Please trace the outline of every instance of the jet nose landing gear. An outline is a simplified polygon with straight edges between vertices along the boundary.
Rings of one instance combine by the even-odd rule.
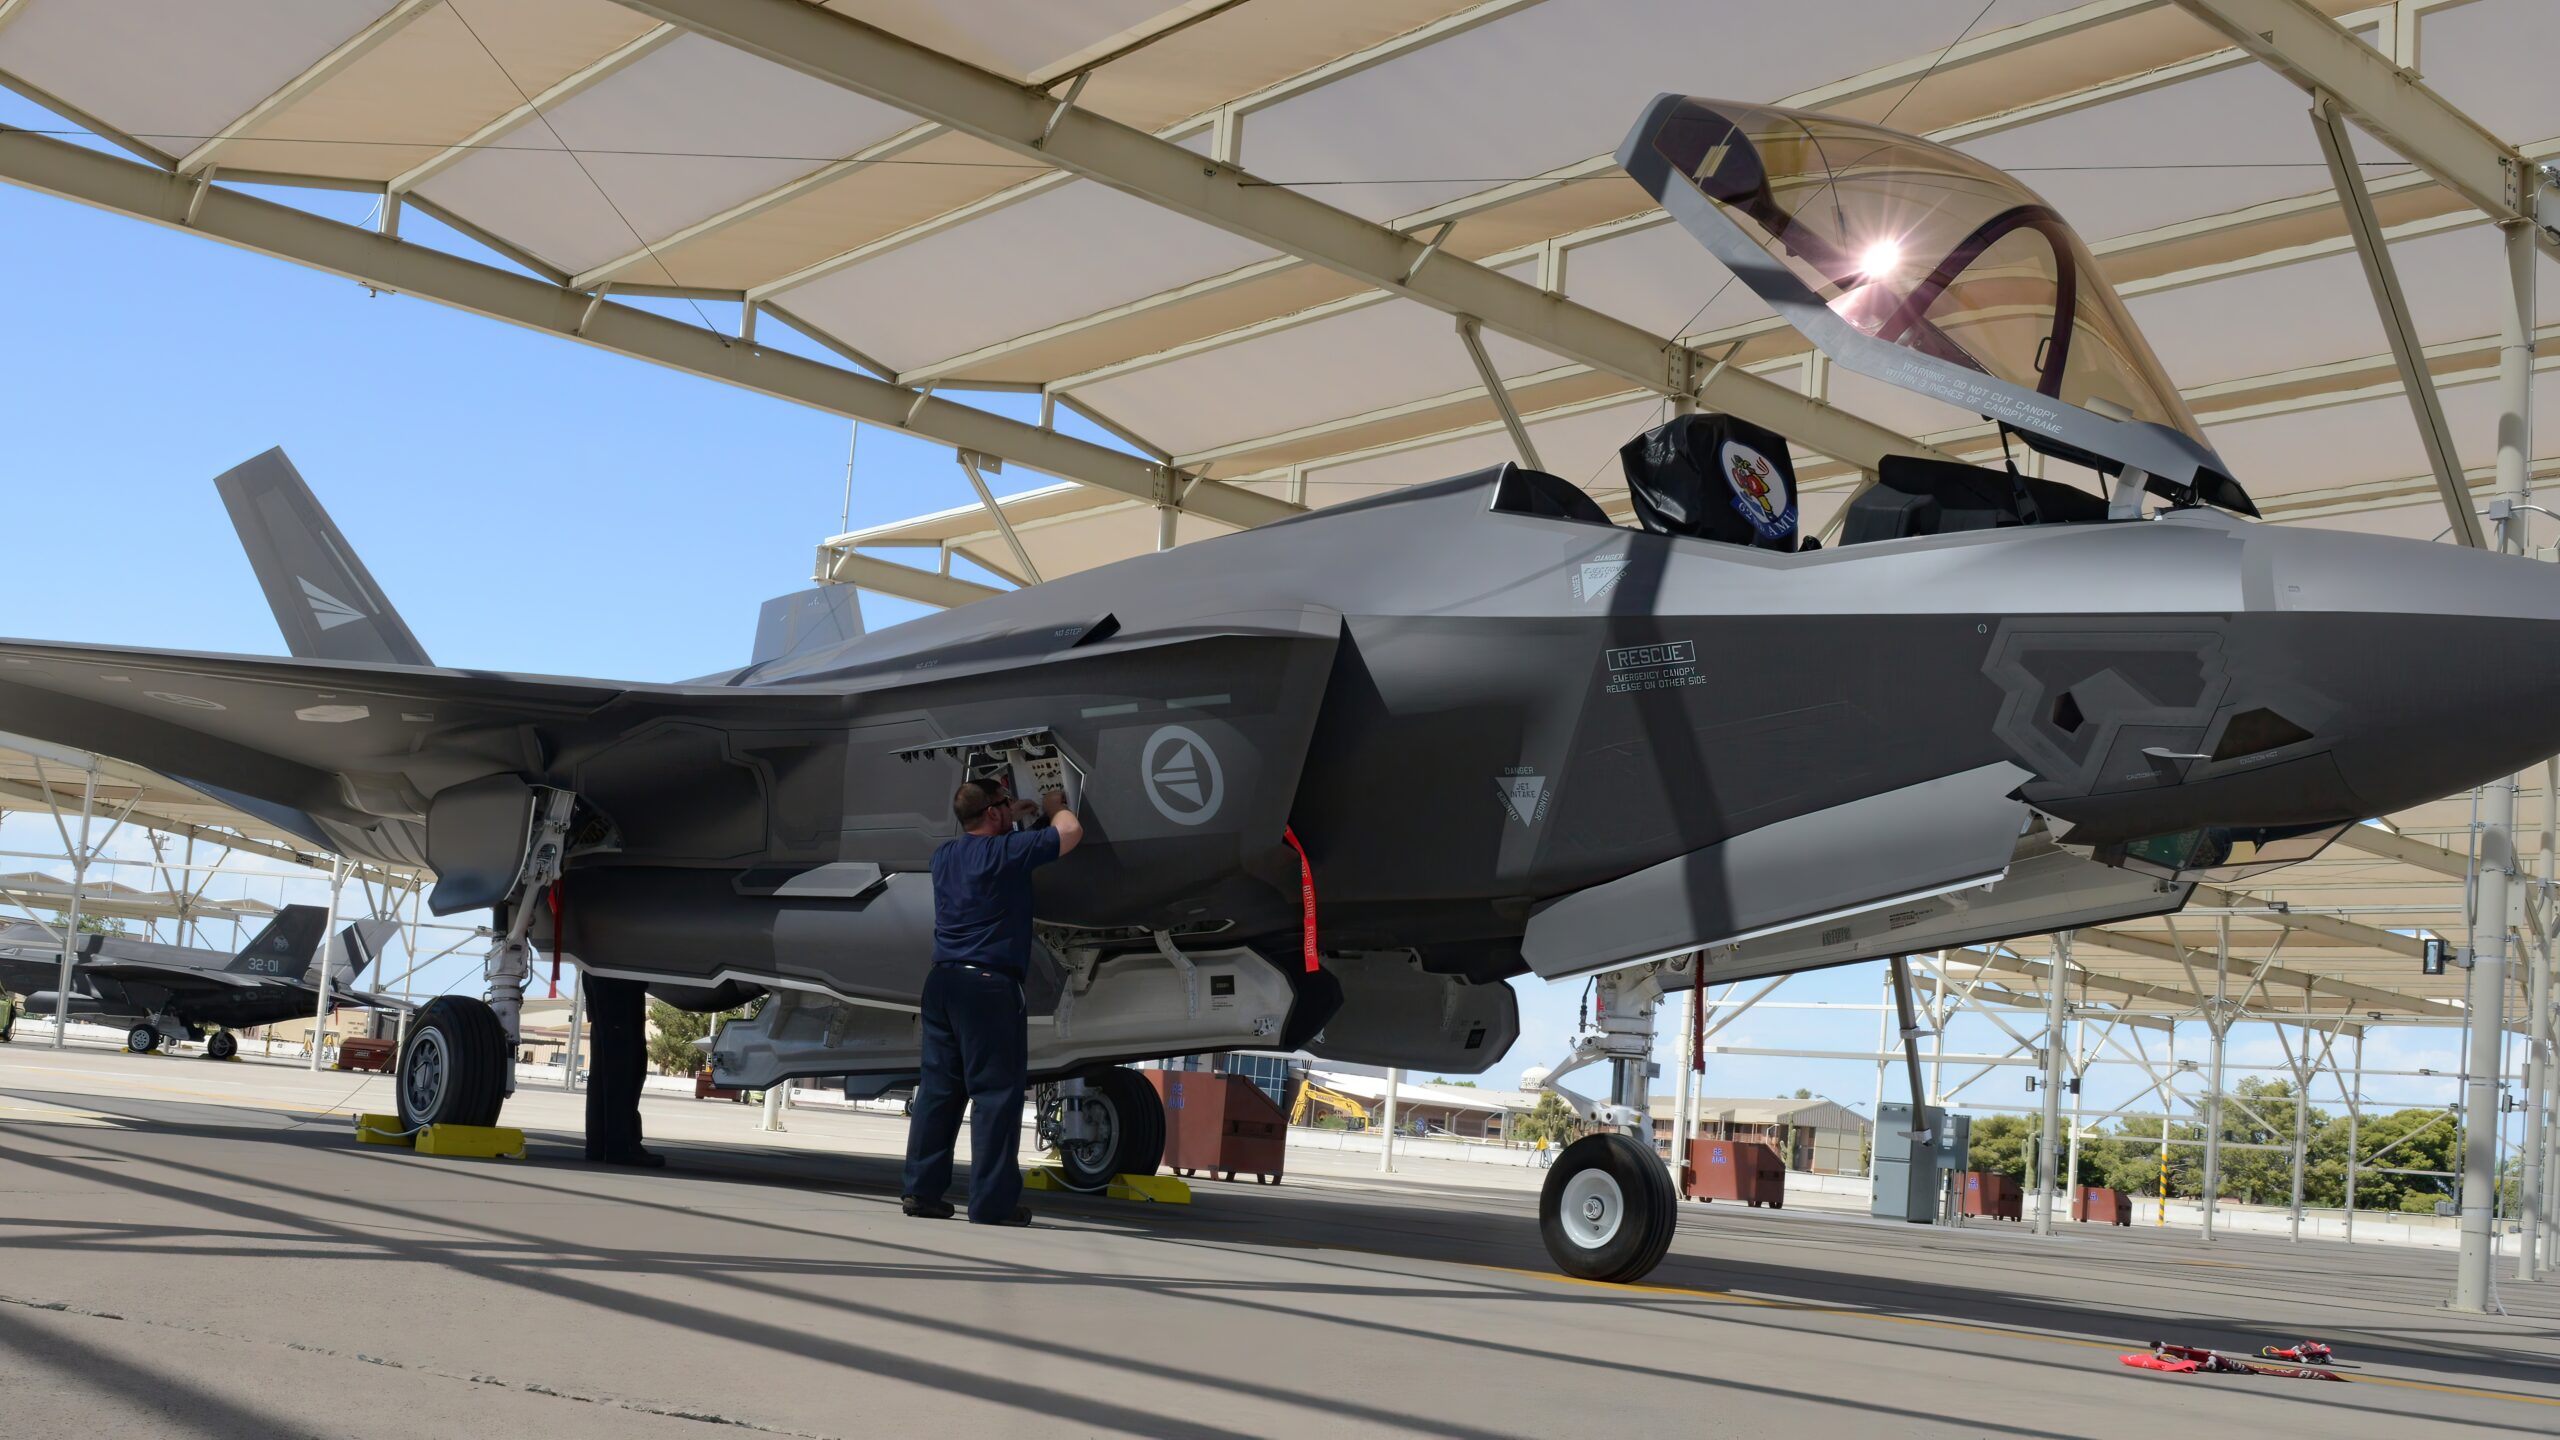
[[[1109,1067],[1087,1076],[1040,1087],[1036,1137],[1059,1155],[1058,1169],[1068,1189],[1089,1193],[1103,1191],[1122,1174],[1153,1175],[1161,1165],[1165,1141],[1166,1112],[1153,1086],[1131,1068]]]
[[[1677,1230],[1678,1198],[1667,1167],[1652,1147],[1649,1103],[1650,1057],[1664,973],[1688,974],[1695,960],[1685,956],[1671,962],[1603,975],[1597,980],[1594,1025],[1577,1036],[1569,1060],[1553,1069],[1524,1076],[1525,1088],[1554,1090],[1586,1122],[1618,1127],[1621,1133],[1588,1134],[1567,1147],[1549,1170],[1539,1203],[1541,1237],[1558,1268],[1577,1278],[1623,1283],[1640,1279],[1661,1263]],[[1566,1073],[1604,1059],[1611,1065],[1612,1093],[1609,1103],[1597,1104],[1556,1083]]]

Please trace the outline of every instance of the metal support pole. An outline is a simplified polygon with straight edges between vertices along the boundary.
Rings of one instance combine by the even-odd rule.
[[[2158,1204],[2155,1214],[2155,1228],[2165,1228],[2167,1204],[2170,1196],[2169,1138],[2171,1125],[2170,1108],[2171,1097],[2164,1078],[2161,1090],[2162,1109],[2160,1142],[2158,1156]],[[2176,1073],[2176,1027],[2171,1025],[2167,1039],[2167,1052],[2170,1074]]]
[[[1398,1090],[1401,1071],[1394,1066],[1387,1069],[1383,1114],[1382,1143],[1380,1167],[1381,1173],[1392,1173],[1397,1122]]]
[[[786,1129],[782,1117],[787,1105],[789,1083],[788,1079],[777,1082],[766,1089],[763,1096],[759,1130],[770,1133],[783,1133]]]
[[[2289,1244],[2300,1241],[2303,1208],[2310,1049],[2311,1031],[2306,1025],[2303,1029],[2303,1055],[2295,1070],[2296,1101],[2291,1146],[2291,1182],[2290,1187]]]
[[[2462,1163],[2460,1245],[2452,1308],[2463,1313],[2486,1313],[2489,1307],[2495,1244],[2494,1215],[2498,1176],[2501,1022],[2505,1000],[2510,883],[2516,869],[2514,839],[2515,777],[2507,777],[2486,787],[2481,795],[2475,851],[2475,906],[2470,933],[2471,963],[2466,999],[2470,1055],[2464,1070],[2465,1108]],[[2522,532],[2521,515],[2512,508],[2528,497],[2536,250],[2531,226],[2518,222],[2502,228],[2508,271],[2508,304],[2501,307],[2497,488],[2507,508],[2497,519],[2495,541],[2500,553],[2518,553]]]
[[[1171,505],[1160,505],[1157,512],[1158,520],[1157,551],[1162,552],[1174,548],[1177,540],[1177,527],[1179,511]]]
[[[309,1069],[316,1074],[321,1068],[322,1044],[332,1007],[332,983],[331,950],[336,941],[342,892],[349,865],[344,859],[333,859],[331,866],[331,887],[323,936],[315,960],[317,997]]]
[[[2047,1022],[2043,1040],[2043,1107],[2039,1130],[2037,1197],[2034,1232],[2039,1235],[2052,1235],[2054,1226],[2053,1205],[2059,1157],[2057,1143],[2060,1120],[2060,1088],[2062,1081],[2066,991],[2070,959],[2071,933],[2066,931],[2053,936],[2052,962],[2048,974]]]
[[[2344,1230],[2347,1243],[2353,1244],[2358,1167],[2360,1114],[2362,1104],[2361,1085],[2363,1074],[2363,1035],[2360,1028],[2353,1038],[2354,1074],[2347,1097],[2348,1127],[2344,1190]]]
[[[2211,1039],[2202,1205],[2202,1239],[2208,1243],[2214,1241],[2216,1212],[2220,1193],[2220,1148],[2223,1114],[2224,1071],[2228,1018],[2226,1014],[2229,961],[2229,919],[2217,916],[2216,972],[2214,1002],[2208,1022]]]
[[[54,1049],[61,1050],[66,1044],[69,999],[73,989],[74,957],[77,949],[85,875],[91,855],[89,841],[96,796],[97,773],[95,757],[88,757],[84,777],[79,836],[70,859],[73,874],[64,920],[56,999]],[[48,803],[51,791],[47,785]]]
[[[2082,1111],[2085,1071],[2086,1017],[2073,1020],[2070,1025],[2073,1040],[2071,1074],[2073,1088],[2066,1156],[2061,1189],[2064,1200],[2063,1216],[2067,1219],[2074,1215],[2077,1207],[2077,1174],[2081,1148]]]
[[[1697,1012],[1706,1003],[1701,956],[1688,995],[1686,1008],[1680,1020],[1679,1079],[1676,1089],[1674,1125],[1671,1138],[1670,1161],[1676,1176],[1686,1162],[1688,1141],[1691,1135],[1697,1095],[1695,1083],[1695,1038],[1700,1029]]]
[[[2545,761],[2542,799],[2544,875],[2542,925],[2526,927],[2536,935],[2526,960],[2530,967],[2527,1022],[2528,1042],[2524,1098],[2526,1106],[2518,1216],[2519,1234],[2518,1279],[2531,1281],[2540,1273],[2545,1253],[2543,1231],[2546,1217],[2543,1198],[2551,1123],[2544,1096],[2551,1059],[2551,926],[2560,922],[2549,907],[2549,880],[2555,848],[2554,780],[2560,778],[2560,759]]]
[[[583,973],[575,980],[564,1060],[564,1089],[573,1093],[580,1091],[582,1087],[578,1078],[582,1051],[582,1030],[585,1018]]]

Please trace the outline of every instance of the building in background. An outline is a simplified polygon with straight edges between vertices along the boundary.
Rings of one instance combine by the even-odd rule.
[[[1764,1143],[1777,1150],[1789,1170],[1821,1174],[1864,1174],[1871,1121],[1853,1110],[1825,1098],[1742,1099],[1706,1097],[1697,1101],[1700,1137]],[[1653,1138],[1657,1149],[1669,1155],[1677,1098],[1660,1094],[1650,1097]]]

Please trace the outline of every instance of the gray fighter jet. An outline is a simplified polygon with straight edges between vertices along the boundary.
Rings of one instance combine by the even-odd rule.
[[[1663,96],[1639,121],[1619,159],[1718,260],[1838,363],[1987,416],[2022,444],[2088,470],[2087,487],[1916,457],[1886,462],[1829,548],[1801,536],[1788,443],[1727,416],[1683,416],[1627,445],[1633,527],[1560,478],[1508,465],[1093,570],[862,637],[826,594],[776,601],[748,666],[680,685],[525,677],[434,667],[287,466],[255,464],[224,483],[296,660],[0,643],[0,728],[86,745],[184,778],[340,853],[434,868],[437,911],[496,907],[488,1002],[440,997],[418,1015],[398,1086],[404,1120],[493,1120],[533,945],[703,1009],[770,997],[714,1045],[721,1084],[846,1073],[886,1088],[912,1074],[932,908],[927,863],[964,775],[1070,791],[1089,839],[1037,881],[1043,949],[1029,999],[1042,1124],[1082,1183],[1154,1165],[1163,1116],[1123,1060],[1264,1046],[1449,1073],[1482,1071],[1517,1035],[1511,976],[1594,981],[1599,1019],[1542,1081],[1606,1060],[1615,1079],[1593,1119],[1638,1126],[1656,1009],[1664,991],[2175,910],[2195,882],[2307,857],[2348,824],[2509,773],[2560,748],[2560,684],[2501,660],[2560,637],[2560,585],[2543,565],[2459,548],[2260,524],[2073,232],[2010,176],[1938,146],[1820,115]],[[1559,1158],[1540,1207],[1549,1250],[1572,1273],[1631,1279],[1660,1259],[1676,1209],[1663,1165],[1639,1139],[1601,1134]]]
[[[106,934],[82,934],[75,943],[69,1003],[59,1009],[62,943],[58,932],[29,922],[0,929],[0,988],[26,995],[28,1014],[128,1025],[127,1049],[141,1053],[185,1040],[202,1040],[214,1059],[228,1059],[238,1050],[234,1030],[312,1016],[317,1006],[321,943],[329,920],[324,906],[287,905],[236,953],[186,947]],[[407,1008],[405,1002],[356,990],[355,981],[387,944],[395,927],[390,921],[366,920],[347,925],[328,949],[332,996],[347,1004],[383,1009]]]

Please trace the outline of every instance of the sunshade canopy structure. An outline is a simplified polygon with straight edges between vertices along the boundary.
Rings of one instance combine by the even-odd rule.
[[[987,592],[948,571],[956,555],[999,577],[1055,576],[1532,452],[1623,517],[1616,448],[1680,403],[1741,414],[1796,442],[1807,531],[1820,531],[1883,453],[1997,456],[2000,436],[1978,416],[1834,368],[1680,231],[1611,156],[1633,117],[1660,90],[1826,112],[1947,143],[2016,177],[2077,232],[2179,393],[2169,401],[2274,522],[2469,539],[2445,489],[2486,498],[2495,450],[2502,219],[2531,204],[2523,166],[2560,152],[2560,95],[2545,82],[2560,15],[2546,0],[1811,0],[1707,7],[1662,0],[834,0],[0,0],[0,81],[116,149],[0,132],[0,178],[922,436],[1060,484],[821,542],[824,576],[943,605]],[[2418,977],[2416,931],[2461,932],[2469,822],[2459,799],[2353,832],[2324,856],[2216,900],[2261,1009],[2445,1017],[2463,982]],[[2340,110],[2450,441],[2430,456],[2310,114],[2315,90]],[[2210,996],[2214,915],[2083,933],[2074,956],[2094,1001]],[[969,388],[1034,391],[1126,440],[1112,449],[954,400]],[[359,230],[251,193],[270,184],[376,192],[380,221]],[[505,260],[503,268],[399,238],[405,211],[428,213]],[[672,294],[712,306],[698,326],[616,301]],[[801,331],[841,365],[757,343],[773,324]],[[2560,472],[2560,425],[2531,450],[2533,474]],[[2560,333],[2560,286],[2546,286],[2535,333]],[[2536,397],[2560,399],[2542,356]]]

